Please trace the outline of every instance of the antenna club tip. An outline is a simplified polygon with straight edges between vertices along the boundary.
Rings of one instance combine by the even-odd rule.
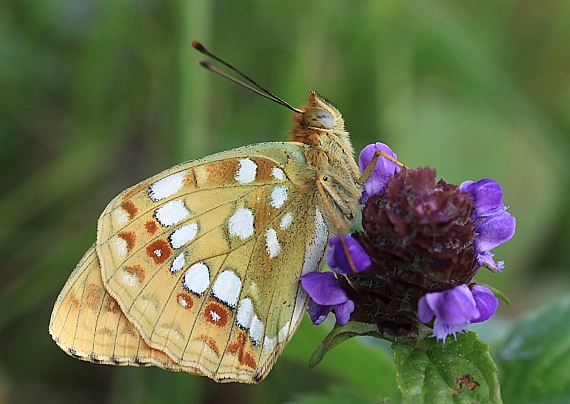
[[[206,68],[210,68],[211,64],[208,60],[202,60],[198,63],[202,66]]]
[[[195,40],[193,41],[192,42],[192,46],[199,51],[203,53],[207,52],[206,51],[206,50],[202,44]]]

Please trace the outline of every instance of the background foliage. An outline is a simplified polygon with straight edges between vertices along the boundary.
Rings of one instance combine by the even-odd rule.
[[[317,402],[351,400],[355,402],[392,395],[396,388],[394,364],[388,348],[353,339],[337,347],[316,369],[306,370],[309,356],[327,330],[304,324],[266,381],[257,386],[219,385],[203,378],[157,370],[98,366],[74,360],[58,349],[46,332],[52,305],[68,275],[95,238],[96,219],[108,201],[127,187],[178,162],[250,143],[285,139],[290,123],[288,111],[201,69],[197,63],[201,56],[190,48],[195,38],[295,106],[304,103],[311,88],[331,99],[343,113],[357,151],[374,140],[388,143],[407,166],[433,166],[448,183],[491,176],[503,185],[506,202],[519,222],[515,238],[495,253],[507,263],[503,274],[477,278],[505,291],[514,305],[503,305],[490,326],[479,329],[482,338],[498,347],[513,322],[529,311],[569,295],[570,191],[570,2],[562,0],[533,1],[525,0],[361,0],[271,1],[47,0],[4,0],[0,7],[0,400],[18,402],[251,402],[266,403],[292,401]],[[505,403],[532,399],[532,389],[520,390],[509,373],[509,357],[501,357],[499,377],[507,380]]]

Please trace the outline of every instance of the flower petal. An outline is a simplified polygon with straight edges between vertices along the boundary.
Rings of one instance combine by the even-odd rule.
[[[439,292],[428,293],[425,295],[426,301],[435,314],[435,317],[446,323],[461,323],[467,318],[478,315],[476,308],[475,302],[469,289],[466,285],[460,285],[452,289]]]
[[[434,325],[434,329],[433,327],[434,334],[438,340],[442,340],[445,342],[447,335],[455,335],[457,332],[461,332],[467,329],[469,322],[467,320],[461,323],[451,324],[446,323],[436,318]]]
[[[397,165],[386,159],[380,156],[369,178],[364,185],[364,190],[361,202],[364,203],[370,196],[384,191],[386,184],[394,172],[400,171],[400,169]],[[377,143],[366,146],[361,152],[359,158],[359,164],[361,172],[365,170],[371,162],[376,150],[379,150],[397,159],[396,154],[385,144],[377,142]]]
[[[439,339],[445,339],[446,335],[454,334],[467,328],[472,319],[480,317],[480,315],[471,291],[468,286],[463,284],[449,290],[427,293],[420,301],[418,308],[418,317],[422,323],[428,323],[435,314],[436,318],[434,322],[434,335]]]
[[[315,302],[321,305],[335,305],[343,303],[349,299],[346,293],[341,287],[333,272],[318,273],[320,272],[311,272],[300,277],[300,281],[303,287]]]
[[[476,229],[477,236],[474,241],[475,250],[480,253],[491,250],[512,238],[515,232],[516,224],[515,218],[509,212],[503,212],[496,215],[485,218]]]
[[[311,299],[309,299],[308,312],[312,321],[314,325],[320,325],[326,319],[332,308],[332,306],[326,306],[320,305],[316,303]]]
[[[335,315],[336,317],[336,321],[338,325],[343,326],[347,324],[350,319],[350,315],[354,310],[355,306],[353,300],[348,300],[341,304],[334,306]]]
[[[461,191],[468,192],[472,199],[475,210],[474,214],[478,217],[482,217],[498,213],[506,209],[502,202],[503,194],[500,184],[496,181],[490,178],[485,178],[476,182],[468,181],[463,182],[460,186]]]
[[[329,241],[329,248],[326,254],[326,259],[328,264],[332,270],[340,274],[353,274],[352,270],[349,265],[348,261],[340,240],[340,236],[333,236]],[[371,265],[371,261],[370,257],[359,242],[351,236],[345,236],[344,238],[346,243],[355,268],[358,272],[362,271]]]
[[[435,315],[435,313],[430,307],[425,296],[422,296],[419,301],[418,304],[418,317],[421,323],[428,324]]]
[[[494,272],[501,271],[503,266],[502,261],[498,264],[495,262],[493,258],[494,254],[491,253],[487,251],[477,253],[476,256],[478,263],[481,267],[484,267]]]
[[[475,285],[471,290],[477,308],[479,312],[479,316],[476,318],[471,320],[472,323],[482,322],[487,320],[494,315],[498,307],[499,303],[498,298],[487,288],[479,285]]]

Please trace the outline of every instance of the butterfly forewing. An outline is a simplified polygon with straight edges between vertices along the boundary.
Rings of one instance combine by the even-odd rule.
[[[196,370],[181,367],[161,351],[150,348],[141,337],[139,332],[127,319],[120,309],[117,303],[106,291],[102,283],[100,266],[94,245],[86,253],[73,272],[58,298],[53,311],[50,323],[50,333],[61,348],[77,358],[94,362],[119,365],[153,365],[172,370],[185,370],[191,372]]]
[[[294,143],[266,143],[237,149],[174,167],[124,192],[110,203],[99,220],[97,251],[101,262],[103,282],[126,316],[152,348],[164,352],[182,367],[195,368],[214,379],[257,381],[264,377],[298,325],[306,303],[306,295],[299,287],[298,279],[302,273],[316,270],[320,264],[326,243],[328,230],[321,212],[314,206],[316,174],[307,166],[304,156],[306,145]]]

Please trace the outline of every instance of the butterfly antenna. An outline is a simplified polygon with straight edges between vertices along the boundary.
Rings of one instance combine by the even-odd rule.
[[[211,71],[236,83],[248,89],[289,109],[297,113],[301,113],[302,111],[294,107],[290,104],[270,92],[257,83],[246,75],[230,64],[211,53],[202,45],[197,41],[193,41],[192,45],[195,49],[204,54],[221,63],[252,84],[252,86],[234,77],[227,74],[213,66],[209,61],[205,60],[200,61],[200,65]]]

